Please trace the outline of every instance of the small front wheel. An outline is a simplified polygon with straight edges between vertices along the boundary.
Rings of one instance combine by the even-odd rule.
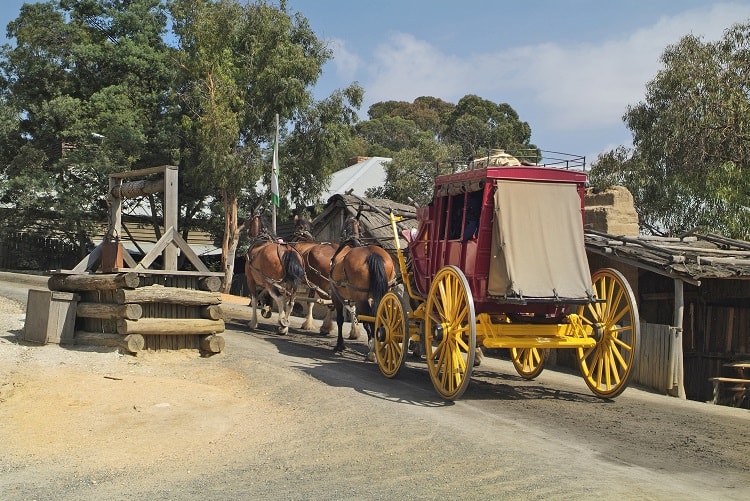
[[[549,349],[540,349],[534,347],[530,348],[510,348],[511,359],[518,374],[523,378],[529,380],[533,379],[539,375],[543,370],[549,354]]]
[[[393,292],[388,292],[383,296],[378,307],[375,320],[374,348],[378,366],[382,374],[388,378],[395,378],[403,366],[408,350],[408,337],[407,322],[402,303],[398,295]]]

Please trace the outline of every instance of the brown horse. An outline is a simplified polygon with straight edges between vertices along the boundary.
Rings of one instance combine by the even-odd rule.
[[[332,259],[330,271],[332,298],[337,315],[338,338],[334,351],[339,352],[345,349],[342,333],[344,318],[343,311],[345,304],[352,314],[353,324],[357,323],[357,313],[373,317],[377,310],[380,300],[395,282],[396,278],[395,267],[390,254],[378,245],[362,245],[359,238],[359,215],[355,218],[347,218],[342,229],[342,245]],[[367,356],[367,360],[373,360],[373,337],[374,325],[370,322],[362,322],[368,337],[368,345],[370,350]]]
[[[330,280],[329,276],[331,259],[338,248],[338,244],[326,242],[322,243],[316,242],[312,234],[310,221],[304,217],[295,216],[295,232],[293,240],[290,244],[301,254],[308,283],[309,293],[309,300],[307,304],[307,314],[301,328],[305,330],[314,330],[313,315],[314,299],[316,295],[323,300],[331,299],[330,290]],[[329,307],[321,326],[319,332],[326,335],[333,329],[332,314],[333,308]],[[356,331],[352,330],[355,336]]]
[[[279,242],[265,227],[260,216],[260,211],[256,210],[253,216],[245,224],[251,243],[245,257],[245,273],[253,311],[249,326],[253,329],[257,328],[258,323],[257,314],[257,307],[259,300],[258,287],[262,293],[266,293],[275,301],[279,315],[277,333],[282,334],[288,334],[289,318],[295,302],[296,292],[305,276],[302,259],[299,253],[288,244]]]

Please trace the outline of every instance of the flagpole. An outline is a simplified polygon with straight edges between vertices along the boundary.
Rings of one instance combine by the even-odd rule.
[[[271,182],[272,194],[272,214],[271,225],[273,234],[276,235],[276,209],[279,204],[279,189],[278,185],[279,179],[278,150],[279,128],[279,115],[275,114],[275,135],[273,156],[272,169],[272,178]]]

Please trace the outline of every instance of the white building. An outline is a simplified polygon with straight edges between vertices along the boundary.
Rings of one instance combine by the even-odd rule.
[[[386,157],[356,157],[357,162],[333,174],[328,190],[321,193],[321,201],[326,202],[333,194],[346,194],[350,189],[352,194],[364,197],[366,189],[384,186],[386,179],[385,164],[393,159]]]

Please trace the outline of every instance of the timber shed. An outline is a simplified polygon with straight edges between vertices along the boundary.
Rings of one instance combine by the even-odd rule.
[[[737,361],[750,359],[750,242],[734,240],[717,235],[693,233],[674,238],[641,236],[629,237],[586,229],[585,242],[591,270],[610,265],[625,272],[638,300],[641,325],[641,345],[635,377],[636,383],[692,400],[707,401],[712,399],[714,388],[710,378],[723,377],[738,378],[736,370],[725,365]]]
[[[417,228],[416,211],[415,207],[385,199],[367,198],[359,197],[355,195],[335,194],[329,198],[326,205],[322,211],[312,222],[312,232],[317,241],[339,242],[344,221],[349,217],[356,216],[361,208],[360,222],[363,244],[379,244],[396,258],[395,246],[389,216],[391,212],[403,218],[398,225],[400,231],[407,231]],[[400,244],[402,249],[406,249],[406,241],[401,234]]]

